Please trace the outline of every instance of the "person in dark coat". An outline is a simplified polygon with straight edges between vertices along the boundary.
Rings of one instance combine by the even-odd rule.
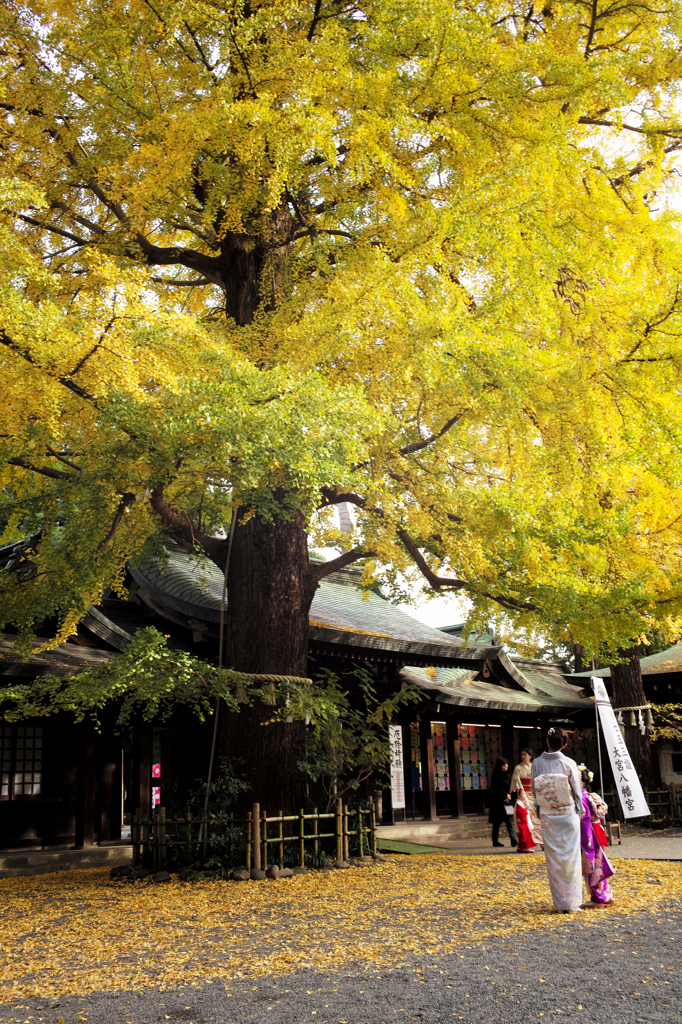
[[[504,823],[507,829],[512,847],[517,847],[517,842],[513,822],[513,813],[507,813],[504,807],[514,808],[510,792],[511,778],[507,759],[501,757],[496,760],[488,792],[489,796],[489,821],[492,825],[492,846],[501,848],[504,844],[499,841],[499,833],[500,825]]]

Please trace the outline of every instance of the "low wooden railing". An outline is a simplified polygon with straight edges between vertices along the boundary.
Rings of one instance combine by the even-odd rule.
[[[317,860],[321,855],[321,840],[335,839],[336,864],[348,863],[351,836],[356,838],[359,855],[376,857],[376,805],[351,809],[339,799],[333,811],[320,813],[317,808],[307,814],[302,808],[297,815],[269,815],[256,802],[246,818],[229,818],[230,834],[235,827],[242,830],[243,838],[228,838],[230,857],[233,862],[237,853],[243,850],[245,867],[262,871],[271,862],[283,866],[286,844],[295,843],[298,848],[298,867],[305,867],[306,853],[312,851]],[[144,815],[139,808],[133,818],[131,832],[134,865],[144,864],[161,869],[167,865],[172,848],[182,850],[181,859],[187,864],[205,860],[210,844],[211,825],[202,818],[193,817],[188,805],[182,818],[167,818],[165,808],[160,807],[151,815]]]

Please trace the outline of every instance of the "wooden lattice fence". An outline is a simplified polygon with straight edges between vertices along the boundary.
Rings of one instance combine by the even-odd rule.
[[[311,852],[316,862],[320,860],[323,840],[334,839],[337,864],[348,863],[352,837],[360,856],[376,857],[376,809],[374,805],[351,809],[339,799],[333,812],[320,812],[316,808],[308,814],[302,809],[296,815],[269,815],[256,802],[246,818],[236,818],[230,815],[227,845],[229,860],[233,863],[243,856],[242,863],[249,869],[263,870],[271,862],[283,866],[287,844],[293,844],[297,852],[298,867],[304,868]],[[143,815],[139,808],[132,821],[133,864],[144,864],[156,868],[165,868],[169,862],[182,860],[186,864],[204,861],[211,846],[212,824],[194,816],[188,806],[181,818],[167,818],[165,808],[160,807],[151,815]]]

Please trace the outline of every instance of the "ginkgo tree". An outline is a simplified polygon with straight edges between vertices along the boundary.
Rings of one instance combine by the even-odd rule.
[[[46,616],[58,620],[60,641],[108,587],[120,587],[126,563],[170,537],[225,567],[231,518],[236,517],[229,573],[225,664],[243,672],[306,675],[308,612],[318,580],[340,567],[362,561],[366,582],[381,578],[397,597],[419,577],[428,590],[466,593],[481,616],[500,608],[517,630],[573,637],[588,649],[629,644],[653,624],[671,634],[677,629],[681,591],[680,247],[675,185],[682,131],[679,103],[681,4],[595,0],[531,5],[504,0],[486,3],[314,0],[33,0],[2,6],[0,309],[4,400],[0,413],[1,511],[7,540],[40,534],[33,574],[4,574],[1,617],[25,633]],[[351,547],[326,564],[310,561],[308,544],[340,545],[335,508],[345,501],[356,510]]]

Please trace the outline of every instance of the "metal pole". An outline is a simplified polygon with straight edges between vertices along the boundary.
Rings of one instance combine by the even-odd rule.
[[[224,627],[227,581],[234,533],[238,515],[238,508],[232,514],[221,599],[218,667],[223,668]],[[207,815],[218,728],[220,701],[221,697],[217,696],[214,717],[214,725],[204,806],[202,822],[200,826],[198,841],[201,845],[205,825],[206,827],[206,839],[208,838]]]
[[[601,797],[604,799],[604,788],[602,764],[599,719],[599,710],[595,695],[595,710],[596,732],[596,736],[598,756],[599,765]],[[592,655],[592,672],[594,673],[595,669],[594,662],[594,655]]]

